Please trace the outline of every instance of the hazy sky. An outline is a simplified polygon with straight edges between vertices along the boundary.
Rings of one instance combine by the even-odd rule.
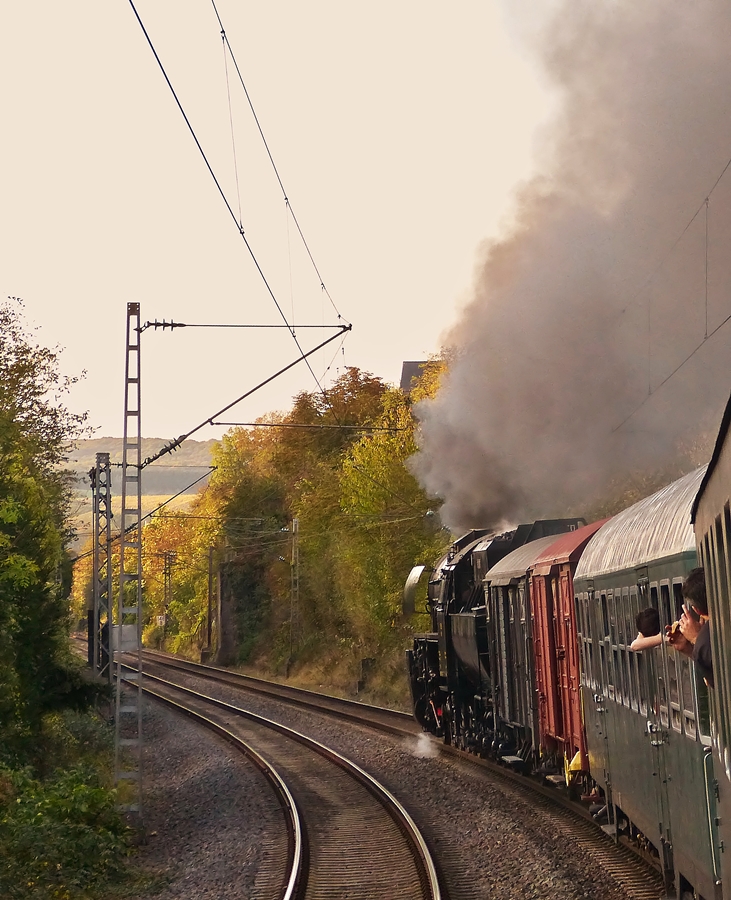
[[[467,301],[480,246],[510,213],[511,190],[531,173],[535,130],[548,113],[550,100],[526,54],[514,43],[499,0],[469,0],[450,6],[406,0],[359,5],[325,0],[242,3],[218,0],[217,5],[288,195],[330,294],[353,331],[332,366],[355,365],[397,382],[402,360],[422,358],[439,349],[441,336]],[[88,409],[98,435],[121,434],[125,303],[139,300],[143,317],[202,323],[279,322],[279,318],[182,120],[128,2],[27,0],[0,7],[0,121],[3,135],[0,174],[0,278],[3,295],[21,296],[42,343],[64,346],[63,369],[67,374],[89,373],[70,398],[73,409]],[[282,307],[297,323],[332,323],[336,317],[303,253],[229,59],[231,107],[238,174],[234,167],[222,39],[209,0],[139,0],[136,6],[233,207]],[[148,331],[143,337],[143,433],[169,438],[188,429],[297,356],[287,332],[191,330],[165,334]],[[303,364],[241,406],[229,417],[246,422],[271,409],[286,409],[294,392],[316,387]],[[322,375],[338,346],[316,355],[314,369]],[[306,348],[322,339],[319,331],[299,332]],[[218,436],[210,428],[196,437]]]

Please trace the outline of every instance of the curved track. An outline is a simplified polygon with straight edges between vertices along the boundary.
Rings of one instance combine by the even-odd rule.
[[[301,830],[305,838],[298,872],[290,866],[286,881],[293,893],[276,895],[299,900],[323,900],[334,897],[373,900],[390,897],[436,900],[443,898],[433,861],[424,840],[406,811],[391,794],[362,769],[323,745],[277,723],[148,673],[145,677],[147,693],[201,720],[231,741],[244,743],[276,768],[296,802],[302,822]],[[297,855],[290,851],[290,860]]]
[[[654,900],[662,894],[662,883],[659,873],[629,847],[616,843],[601,831],[583,806],[569,799],[564,791],[516,773],[496,763],[459,750],[425,734],[409,714],[333,697],[244,675],[224,669],[199,664],[154,651],[144,651],[144,662],[153,669],[159,666],[187,675],[202,678],[242,690],[267,696],[278,701],[309,709],[392,734],[427,740],[441,753],[461,764],[481,769],[510,783],[519,794],[530,797],[532,805],[539,805],[550,818],[554,829],[569,841],[581,846],[595,862],[625,888],[628,897],[637,900]]]

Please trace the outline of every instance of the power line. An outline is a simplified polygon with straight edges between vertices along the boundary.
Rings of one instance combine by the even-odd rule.
[[[212,471],[216,470],[216,466],[211,466],[210,470],[176,493],[160,504],[153,510],[141,517],[140,523],[154,515],[158,511],[172,501],[176,499],[192,487],[210,475]],[[110,543],[117,541],[123,534],[127,534],[137,528],[137,523],[134,523],[122,532],[120,532],[112,537]],[[92,555],[94,551],[89,551],[71,559],[71,563],[73,564]]]
[[[331,430],[346,430],[368,432],[385,432],[389,433],[406,431],[406,428],[396,428],[375,426],[342,424],[332,425],[312,423],[313,424],[289,423],[251,422],[221,422],[217,421],[212,423],[213,425],[227,427],[256,427],[279,428],[306,429]]]
[[[731,313],[712,331],[705,336],[702,340],[680,364],[644,398],[644,400],[618,425],[612,429],[612,434],[618,430],[637,413],[651,397],[663,386],[704,346],[706,342],[722,328],[731,318]]]
[[[136,8],[132,0],[128,0],[141,29],[192,137],[222,199],[273,302],[282,320],[289,329],[293,339],[300,353],[300,359],[306,364],[337,424],[341,424],[326,392],[308,360],[313,351],[304,353],[294,330],[288,321],[247,239],[242,225],[237,221],[236,216],[188,117]],[[320,280],[321,287],[325,292],[340,318],[342,318],[325,286],[288,199],[249,97],[236,60],[229,43],[214,1],[212,0],[215,13],[228,48],[235,65],[258,127],[289,209]],[[166,453],[174,451],[182,442],[223,412],[253,392],[252,390],[186,434],[181,436],[162,449],[159,453],[143,462],[143,467]],[[383,490],[414,510],[419,512],[412,504],[362,470],[354,465],[355,469]],[[352,325],[342,326],[343,331],[351,331]],[[256,387],[255,390],[272,380],[276,375]],[[277,374],[281,374],[295,363],[288,366]],[[326,341],[314,350],[330,342]]]
[[[214,0],[212,0],[212,5],[219,24],[222,39],[229,51],[250,109],[281,190],[287,208],[291,215],[307,253],[320,282],[320,287],[328,298],[339,319],[342,317],[325,285],[322,277],[292,207],[278,170],[267,142],[237,61],[234,54],[222,21]]]
[[[307,362],[306,358],[337,338],[342,332],[351,330],[352,326],[348,324],[339,326],[341,331],[331,336],[299,358],[290,363],[271,376],[260,383],[186,433],[178,437],[152,456],[145,459],[141,465],[141,469],[154,462],[165,454],[175,451],[185,440],[205,426],[214,424],[213,420],[227,411],[237,404],[287,371],[303,360]]]
[[[156,330],[160,329],[164,331],[168,329],[173,330],[183,328],[248,329],[286,329],[290,331],[304,329],[323,329],[327,328],[342,329],[342,323],[330,324],[325,323],[319,324],[306,324],[292,325],[280,323],[267,324],[263,323],[184,323],[164,320],[160,321],[156,319],[145,323],[139,328],[140,333],[150,328]]]
[[[731,319],[731,315],[722,321],[712,332],[708,333],[708,223],[709,203],[712,195],[731,165],[731,158],[729,158],[714,183],[677,238],[651,273],[620,312],[620,316],[637,300],[663,267],[701,212],[705,207],[705,241],[704,278],[705,324],[704,338],[684,360],[661,382],[653,389],[651,379],[652,332],[651,327],[651,297],[648,297],[648,394],[636,408],[620,423],[612,429],[612,433],[617,431],[644,406],[647,401],[665,384],[699,351],[709,338]]]
[[[307,358],[310,354],[305,354],[294,331],[287,318],[245,234],[243,226],[238,222],[234,211],[218,179],[177,94],[136,8],[133,0],[128,1],[143,33],[183,118],[220,195],[231,217],[234,222],[260,277],[282,320],[289,330],[293,340],[299,351],[319,389],[323,392],[321,384]],[[348,324],[344,330],[351,331],[352,325]],[[339,313],[337,317],[342,318]]]

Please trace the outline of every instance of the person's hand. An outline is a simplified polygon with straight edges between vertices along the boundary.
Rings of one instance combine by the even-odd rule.
[[[692,656],[693,650],[693,645],[683,633],[680,629],[680,625],[677,621],[673,626],[666,626],[666,631],[668,638],[668,643],[677,651],[688,656]]]
[[[696,641],[702,627],[701,622],[689,616],[684,611],[679,623],[679,629],[683,635],[691,644],[695,644]]]

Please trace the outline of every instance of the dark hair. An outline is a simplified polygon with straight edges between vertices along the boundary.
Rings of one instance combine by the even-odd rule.
[[[652,607],[639,611],[636,617],[636,625],[639,632],[645,637],[650,637],[660,633],[660,624],[658,611]]]
[[[700,567],[692,570],[687,576],[682,586],[682,596],[687,599],[692,607],[695,607],[698,612],[703,615],[708,615],[708,610],[704,572],[704,568]]]

